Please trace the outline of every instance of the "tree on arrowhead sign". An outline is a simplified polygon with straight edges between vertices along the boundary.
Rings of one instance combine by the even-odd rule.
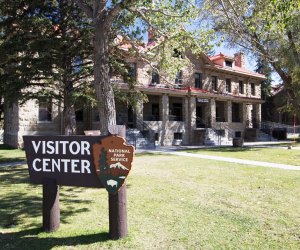
[[[117,136],[110,136],[104,138],[98,143],[93,145],[93,150],[94,164],[96,168],[96,172],[102,184],[106,189],[110,193],[116,193],[121,188],[125,181],[131,169],[132,165],[134,151],[134,147],[125,144],[125,140],[121,137]]]

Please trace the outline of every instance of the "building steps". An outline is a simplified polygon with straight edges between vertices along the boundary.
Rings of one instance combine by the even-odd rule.
[[[137,149],[154,149],[155,147],[155,143],[151,141],[151,139],[146,135],[148,134],[137,129],[133,128],[134,129],[127,129],[126,132],[126,143],[130,145],[132,145]]]
[[[204,145],[210,146],[223,145],[232,145],[232,139],[225,136],[219,135],[217,131],[213,129],[209,128],[208,127],[205,131],[205,134]]]
[[[259,129],[257,131],[256,141],[278,141],[278,140],[274,138],[270,135],[266,133]]]

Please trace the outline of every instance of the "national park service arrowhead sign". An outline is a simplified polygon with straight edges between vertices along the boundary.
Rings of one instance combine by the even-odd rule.
[[[96,169],[96,172],[102,184],[107,190],[110,193],[116,193],[123,185],[131,169],[133,158],[134,150],[134,146],[129,146],[125,144],[125,140],[121,137],[117,136],[110,136],[104,138],[97,144],[93,144],[93,151],[94,165]]]

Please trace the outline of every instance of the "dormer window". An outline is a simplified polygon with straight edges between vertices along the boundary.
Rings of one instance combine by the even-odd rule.
[[[229,60],[225,60],[225,66],[230,67],[232,67],[233,63],[233,62]]]

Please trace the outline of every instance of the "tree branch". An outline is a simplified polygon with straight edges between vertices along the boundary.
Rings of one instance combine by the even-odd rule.
[[[290,49],[291,49],[293,54],[295,58],[295,61],[299,67],[300,65],[300,57],[295,44],[292,33],[289,29],[287,32],[288,39],[290,44]]]
[[[170,13],[165,12],[159,9],[155,9],[143,7],[139,7],[141,8],[129,8],[129,10],[133,11],[131,12],[145,13],[150,12],[159,13],[163,15],[163,16],[170,17],[180,18],[184,17],[183,13],[182,15],[178,14],[172,14],[172,12]]]
[[[113,21],[118,14],[120,13],[124,6],[124,1],[122,1],[118,3],[111,9],[109,11],[107,14],[105,21],[105,25],[106,27],[110,26]]]
[[[86,14],[89,18],[93,18],[93,8],[89,5],[83,1],[81,0],[75,0],[75,2]]]

